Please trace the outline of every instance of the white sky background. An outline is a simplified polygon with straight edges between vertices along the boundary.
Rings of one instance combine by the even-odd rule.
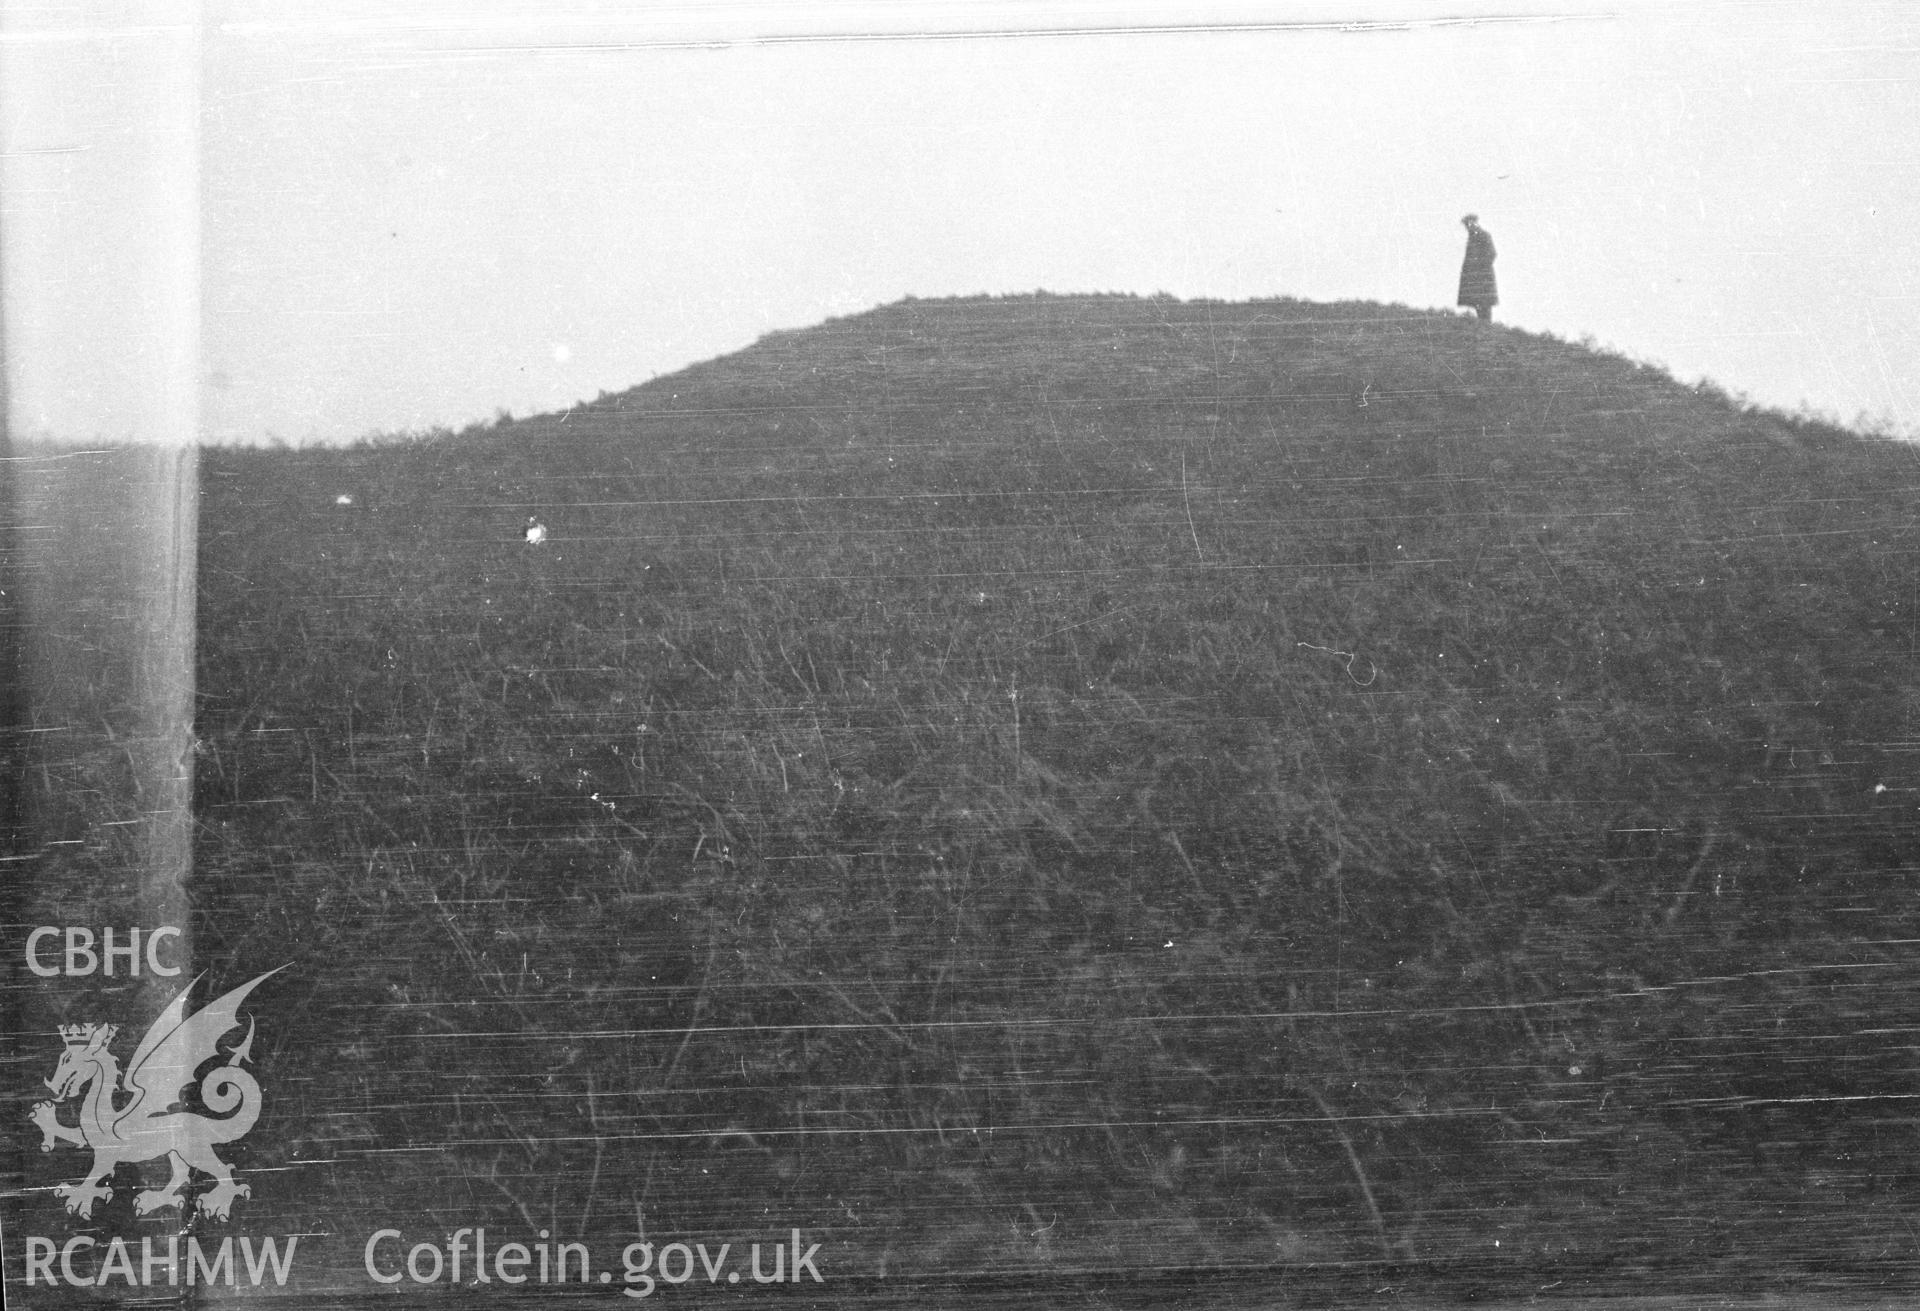
[[[15,431],[87,440],[202,432],[216,440],[335,440],[555,409],[751,343],[758,335],[912,296],[1047,290],[1452,303],[1468,209],[1496,235],[1504,322],[1598,342],[1776,404],[1882,418],[1920,434],[1920,6],[1899,2],[1563,3],[791,3],[590,4],[580,0],[210,2],[193,28],[186,2],[60,6],[5,0],[0,11],[0,285]],[[1415,21],[1398,29],[1271,26],[1367,18]],[[1013,29],[1103,29],[1080,35],[1009,35]]]

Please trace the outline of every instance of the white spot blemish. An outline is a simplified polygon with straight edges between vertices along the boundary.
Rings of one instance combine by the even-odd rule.
[[[525,541],[531,545],[538,545],[547,540],[548,531],[545,525],[534,518],[530,518],[525,533]]]
[[[354,497],[344,493],[337,496],[334,501],[334,505],[346,507],[354,505]]]
[[[551,349],[552,358],[558,363],[564,364],[570,361],[572,353],[569,344],[562,342],[552,344]]]

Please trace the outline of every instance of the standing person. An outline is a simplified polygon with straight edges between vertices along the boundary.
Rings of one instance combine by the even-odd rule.
[[[1493,305],[1499,303],[1493,266],[1496,256],[1495,248],[1489,232],[1480,226],[1477,215],[1469,214],[1461,219],[1468,232],[1467,246],[1460,277],[1457,304],[1474,308],[1481,322],[1491,322]]]

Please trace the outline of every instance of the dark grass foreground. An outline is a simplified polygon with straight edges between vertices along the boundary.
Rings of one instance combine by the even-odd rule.
[[[203,465],[196,943],[224,986],[292,961],[258,1002],[267,1114],[240,1154],[249,1232],[315,1231],[312,1259],[357,1280],[363,1235],[384,1223],[439,1242],[457,1224],[617,1243],[810,1231],[830,1274],[913,1278],[1161,1267],[1428,1270],[1440,1291],[1910,1282],[1920,1246],[1914,1034],[1920,1031],[1920,724],[1916,456],[1910,448],[1784,417],[1563,342],[1390,306],[1044,297],[902,304],[792,335],[559,415],[348,451],[207,451]]]

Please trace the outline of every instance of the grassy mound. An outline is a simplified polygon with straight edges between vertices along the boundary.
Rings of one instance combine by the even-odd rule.
[[[1917,855],[1915,468],[1911,450],[1745,407],[1617,357],[1440,314],[1371,305],[1041,296],[900,304],[794,334],[556,415],[354,450],[206,452],[203,473],[199,942],[238,977],[294,960],[272,1075],[281,1091],[253,1153],[287,1166],[314,1213],[445,1214],[580,1235],[811,1229],[845,1274],[1509,1259],[1526,1271],[1684,1269],[1758,1252],[1774,1271],[1910,1262]]]

